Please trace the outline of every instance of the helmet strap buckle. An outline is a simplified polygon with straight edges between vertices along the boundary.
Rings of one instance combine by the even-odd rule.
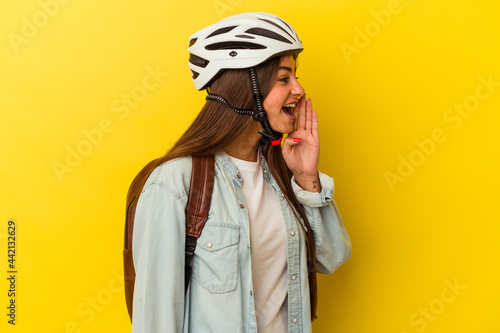
[[[281,137],[277,140],[275,140],[271,141],[271,144],[274,145],[280,145],[281,143],[282,137]]]

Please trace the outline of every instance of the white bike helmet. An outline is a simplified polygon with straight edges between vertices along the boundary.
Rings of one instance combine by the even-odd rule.
[[[298,55],[303,49],[303,45],[294,29],[285,21],[274,15],[262,12],[250,12],[231,16],[199,31],[190,37],[188,50],[190,57],[188,64],[192,74],[192,78],[196,89],[201,90],[206,88],[226,69],[238,69],[254,67],[275,56],[286,54]]]

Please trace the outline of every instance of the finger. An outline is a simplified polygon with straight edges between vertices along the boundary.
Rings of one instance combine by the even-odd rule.
[[[319,138],[318,118],[317,114],[318,113],[314,110],[312,114],[312,133],[314,137]]]
[[[285,156],[291,153],[292,147],[300,143],[301,138],[295,138],[287,137],[284,141],[282,149],[282,153],[284,157]]]
[[[312,102],[310,98],[309,99],[306,104],[306,126],[305,128],[307,132],[311,132],[312,134]]]
[[[295,132],[298,128],[297,129],[298,124],[298,120],[299,112],[300,101],[298,101],[298,102],[293,110],[294,118],[293,125],[293,129]]]
[[[299,129],[303,129],[305,128],[306,116],[306,110],[305,112],[306,104],[306,97],[305,95],[300,99],[299,110]]]

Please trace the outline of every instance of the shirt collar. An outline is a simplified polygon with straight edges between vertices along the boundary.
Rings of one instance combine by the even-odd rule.
[[[241,180],[238,178],[239,172],[238,168],[234,164],[231,160],[226,152],[222,151],[215,155],[215,161],[223,166],[234,179]],[[273,178],[270,171],[266,160],[263,155],[260,146],[258,152],[259,156],[259,160],[263,170],[265,180],[270,183],[273,183]]]

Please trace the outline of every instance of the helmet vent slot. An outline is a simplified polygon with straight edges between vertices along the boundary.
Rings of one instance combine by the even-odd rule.
[[[190,47],[196,43],[197,39],[198,38],[194,38],[190,40],[189,43],[189,47]]]
[[[241,35],[235,35],[235,37],[250,39],[255,39],[255,37],[246,35],[239,34]]]
[[[286,22],[280,18],[278,17],[275,18],[279,19],[282,23],[283,21],[283,25],[284,23],[289,29],[293,31],[292,27]]]
[[[230,26],[228,27],[224,27],[216,30],[206,37],[207,38],[208,38],[221,34],[226,33],[234,29],[237,26]]]
[[[208,65],[209,61],[200,57],[197,56],[193,54],[190,54],[189,62],[199,67],[205,68]]]
[[[291,44],[293,44],[293,43],[284,37],[270,30],[262,28],[251,28],[246,31],[246,33],[248,33],[265,37],[277,40],[283,42]]]
[[[275,26],[282,30],[286,33],[295,41],[297,40],[287,31],[282,27],[274,22],[271,22],[273,21],[267,19],[259,18],[259,19]]]
[[[216,50],[239,49],[264,49],[268,48],[264,45],[247,42],[221,42],[219,43],[215,43],[205,46],[205,49],[213,51]]]
[[[197,78],[199,75],[199,73],[195,71],[191,70],[192,74],[192,78],[193,80]]]

